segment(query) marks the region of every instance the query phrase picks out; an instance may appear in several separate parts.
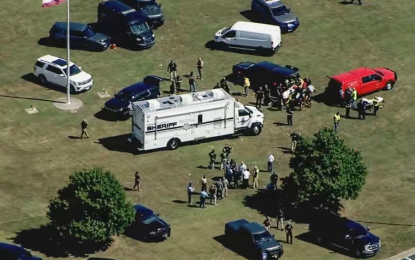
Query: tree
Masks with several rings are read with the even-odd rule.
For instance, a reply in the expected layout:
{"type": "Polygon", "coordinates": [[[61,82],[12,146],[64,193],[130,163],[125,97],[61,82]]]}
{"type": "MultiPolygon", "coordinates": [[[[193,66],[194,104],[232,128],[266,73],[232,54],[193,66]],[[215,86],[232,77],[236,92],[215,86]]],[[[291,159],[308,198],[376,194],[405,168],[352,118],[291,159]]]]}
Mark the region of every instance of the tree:
{"type": "Polygon", "coordinates": [[[299,142],[294,155],[290,161],[290,166],[293,170],[288,177],[284,179],[283,184],[284,189],[293,203],[297,206],[327,207],[333,210],[337,210],[341,199],[356,199],[365,183],[367,173],[367,169],[363,163],[361,153],[354,149],[348,148],[335,132],[330,128],[323,128],[311,138],[304,138],[299,142]]]}
{"type": "Polygon", "coordinates": [[[126,228],[130,226],[134,220],[135,212],[131,204],[126,201],[126,195],[124,189],[112,173],[99,168],[93,168],[76,172],[69,177],[69,182],[67,186],[58,191],[58,197],[50,201],[49,208],[47,215],[51,221],[50,225],[57,230],[61,238],[70,240],[79,243],[104,243],[110,241],[113,235],[118,235],[124,232],[126,228]]]}

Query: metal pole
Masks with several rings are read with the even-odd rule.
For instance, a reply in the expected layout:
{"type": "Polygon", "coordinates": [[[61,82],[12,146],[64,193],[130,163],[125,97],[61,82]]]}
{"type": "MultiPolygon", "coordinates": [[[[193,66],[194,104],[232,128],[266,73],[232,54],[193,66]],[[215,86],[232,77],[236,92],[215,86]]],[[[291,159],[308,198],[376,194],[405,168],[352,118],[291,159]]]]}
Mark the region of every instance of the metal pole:
{"type": "Polygon", "coordinates": [[[70,83],[70,0],[66,0],[67,2],[67,104],[71,104],[70,95],[70,88],[71,90],[70,83]]]}

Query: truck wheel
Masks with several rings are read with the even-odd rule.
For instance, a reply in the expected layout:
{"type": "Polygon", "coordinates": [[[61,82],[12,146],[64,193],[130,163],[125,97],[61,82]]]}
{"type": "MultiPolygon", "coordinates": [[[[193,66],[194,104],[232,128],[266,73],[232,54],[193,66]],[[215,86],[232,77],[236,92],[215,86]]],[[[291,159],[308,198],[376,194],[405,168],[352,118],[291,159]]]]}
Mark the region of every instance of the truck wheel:
{"type": "Polygon", "coordinates": [[[48,83],[48,82],[45,76],[41,74],[40,76],[39,74],[39,81],[42,86],[46,86],[48,83]]]}
{"type": "Polygon", "coordinates": [[[71,94],[75,94],[76,93],[75,88],[71,83],[70,88],[70,92],[71,94]]]}
{"type": "Polygon", "coordinates": [[[175,150],[179,147],[180,141],[179,139],[175,138],[174,138],[170,140],[167,145],[167,148],[171,150],[175,150]]]}
{"type": "Polygon", "coordinates": [[[361,250],[360,252],[357,248],[355,251],[355,257],[358,258],[362,258],[362,255],[361,250]]]}
{"type": "Polygon", "coordinates": [[[253,125],[251,128],[251,133],[255,136],[259,135],[262,131],[262,126],[260,125],[253,125]]]}
{"type": "Polygon", "coordinates": [[[392,89],[394,85],[392,81],[388,81],[385,86],[384,89],[387,90],[391,90],[392,89]]]}

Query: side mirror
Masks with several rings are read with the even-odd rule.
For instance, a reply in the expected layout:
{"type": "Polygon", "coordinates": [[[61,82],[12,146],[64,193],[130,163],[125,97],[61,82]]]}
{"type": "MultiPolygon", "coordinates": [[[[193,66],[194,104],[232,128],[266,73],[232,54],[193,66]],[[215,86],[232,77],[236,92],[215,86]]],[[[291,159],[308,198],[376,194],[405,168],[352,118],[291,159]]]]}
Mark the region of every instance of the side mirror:
{"type": "Polygon", "coordinates": [[[367,227],[367,231],[370,231],[370,229],[371,228],[367,227]]]}
{"type": "Polygon", "coordinates": [[[58,75],[61,77],[65,77],[65,75],[63,74],[58,75]]]}
{"type": "Polygon", "coordinates": [[[160,215],[159,213],[156,214],[158,218],[160,215]]]}

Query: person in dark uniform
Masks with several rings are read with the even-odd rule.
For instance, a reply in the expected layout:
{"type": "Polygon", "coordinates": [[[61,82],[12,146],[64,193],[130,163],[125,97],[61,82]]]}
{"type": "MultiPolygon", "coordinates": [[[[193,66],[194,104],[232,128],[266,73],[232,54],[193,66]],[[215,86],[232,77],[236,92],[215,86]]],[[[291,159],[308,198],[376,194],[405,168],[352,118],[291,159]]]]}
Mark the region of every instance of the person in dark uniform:
{"type": "Polygon", "coordinates": [[[176,92],[179,93],[181,88],[182,79],[179,74],[176,78],[176,92]]]}
{"type": "Polygon", "coordinates": [[[287,125],[292,126],[293,124],[293,113],[292,109],[288,107],[286,110],[287,116],[287,125]]]}
{"type": "Polygon", "coordinates": [[[279,230],[283,231],[284,225],[283,220],[284,222],[284,216],[283,212],[282,207],[280,204],[279,207],[276,218],[277,222],[277,224],[276,229],[279,230]]]}
{"type": "Polygon", "coordinates": [[[193,72],[190,72],[188,80],[190,88],[190,92],[196,92],[196,81],[195,83],[196,77],[193,72]]]}
{"type": "Polygon", "coordinates": [[[174,95],[175,93],[175,85],[174,81],[171,81],[170,90],[170,95],[174,95]]]}
{"type": "Polygon", "coordinates": [[[363,101],[364,100],[360,100],[360,101],[357,106],[358,110],[358,115],[359,119],[364,120],[365,120],[365,105],[363,101]]]}
{"type": "MultiPolygon", "coordinates": [[[[362,4],[361,0],[357,0],[360,6],[361,4],[362,6],[362,4]]],[[[355,0],[352,0],[348,3],[353,4],[355,0]]]]}
{"type": "Polygon", "coordinates": [[[268,106],[271,101],[270,98],[270,90],[266,84],[264,87],[264,95],[263,104],[264,106],[268,106]]]}
{"type": "Polygon", "coordinates": [[[346,111],[345,113],[345,117],[346,119],[350,119],[351,118],[350,115],[351,106],[350,103],[347,103],[345,107],[346,111]]]}
{"type": "Polygon", "coordinates": [[[203,62],[202,58],[199,58],[197,62],[197,67],[199,75],[199,79],[202,80],[203,80],[203,77],[202,72],[204,68],[204,60],[203,62]]]}
{"type": "Polygon", "coordinates": [[[209,164],[209,168],[214,169],[215,165],[216,157],[215,151],[213,149],[209,154],[210,161],[209,164]]]}
{"type": "Polygon", "coordinates": [[[232,147],[231,147],[227,144],[226,144],[223,149],[223,153],[225,153],[227,157],[225,158],[227,159],[231,158],[229,157],[232,151],[232,147]]]}
{"type": "Polygon", "coordinates": [[[277,190],[277,185],[279,176],[277,176],[279,175],[275,172],[274,171],[270,177],[271,182],[274,188],[274,190],[277,190]]]}
{"type": "Polygon", "coordinates": [[[263,100],[264,94],[262,87],[260,87],[258,91],[256,93],[256,107],[257,107],[261,108],[262,98],[263,100]]]}
{"type": "Polygon", "coordinates": [[[292,244],[293,244],[292,239],[293,241],[293,227],[290,221],[289,220],[286,226],[285,225],[286,238],[286,242],[292,244]]]}
{"type": "Polygon", "coordinates": [[[171,73],[170,74],[170,80],[172,80],[176,78],[177,76],[177,65],[172,59],[171,62],[169,64],[167,68],[167,72],[171,73]]]}
{"type": "Polygon", "coordinates": [[[135,174],[135,185],[134,185],[132,190],[135,190],[137,187],[138,191],[141,191],[141,178],[139,173],[138,170],[135,174]]]}
{"type": "Polygon", "coordinates": [[[87,137],[85,138],[89,138],[89,133],[88,135],[87,129],[88,125],[89,125],[86,119],[84,119],[81,123],[81,130],[82,130],[81,134],[80,139],[83,139],[84,134],[87,137]]]}
{"type": "Polygon", "coordinates": [[[375,98],[373,100],[373,108],[374,110],[373,115],[376,116],[377,116],[377,111],[381,108],[380,103],[378,99],[379,98],[375,96],[375,98]]]}
{"type": "Polygon", "coordinates": [[[263,223],[264,227],[266,230],[270,230],[271,226],[271,218],[267,216],[263,223]]]}
{"type": "Polygon", "coordinates": [[[188,202],[189,205],[192,204],[192,196],[194,192],[195,189],[192,187],[192,183],[189,183],[187,188],[188,202]]]}

